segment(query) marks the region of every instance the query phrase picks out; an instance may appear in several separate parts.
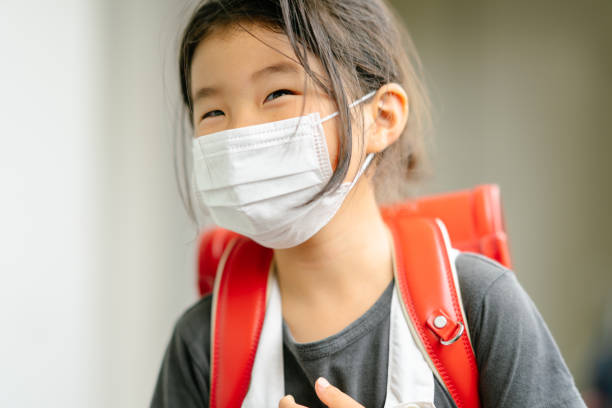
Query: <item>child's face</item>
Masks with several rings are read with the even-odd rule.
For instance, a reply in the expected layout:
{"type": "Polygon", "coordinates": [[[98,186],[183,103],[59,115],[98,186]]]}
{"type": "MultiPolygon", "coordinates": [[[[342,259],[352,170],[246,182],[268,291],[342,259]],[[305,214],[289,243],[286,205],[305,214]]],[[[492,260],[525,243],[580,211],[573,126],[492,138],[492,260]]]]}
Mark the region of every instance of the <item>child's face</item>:
{"type": "MultiPolygon", "coordinates": [[[[316,87],[299,63],[286,36],[255,25],[248,25],[247,28],[253,35],[236,26],[214,31],[205,38],[196,49],[191,70],[191,92],[193,99],[193,123],[196,137],[219,131],[285,119],[319,111],[322,118],[337,110],[333,99],[316,87]],[[305,79],[308,83],[305,90],[305,79]]],[[[338,147],[338,132],[335,119],[323,123],[332,169],[336,168],[338,147]]],[[[310,68],[321,77],[325,78],[324,70],[316,56],[309,55],[310,68]]],[[[354,121],[356,128],[360,121],[354,121]]],[[[359,154],[354,149],[353,154],[359,154]]]]}

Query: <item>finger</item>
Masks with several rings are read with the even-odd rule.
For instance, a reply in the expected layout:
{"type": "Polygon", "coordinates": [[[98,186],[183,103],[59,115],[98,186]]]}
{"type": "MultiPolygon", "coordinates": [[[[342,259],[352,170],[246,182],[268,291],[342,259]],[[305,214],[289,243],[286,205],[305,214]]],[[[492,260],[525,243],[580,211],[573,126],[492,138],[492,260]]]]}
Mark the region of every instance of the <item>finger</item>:
{"type": "Polygon", "coordinates": [[[294,399],[292,395],[285,395],[279,402],[279,408],[308,408],[304,406],[297,404],[294,399]]]}
{"type": "Polygon", "coordinates": [[[315,390],[320,400],[330,408],[365,408],[349,396],[330,384],[325,378],[321,377],[315,382],[315,390]]]}

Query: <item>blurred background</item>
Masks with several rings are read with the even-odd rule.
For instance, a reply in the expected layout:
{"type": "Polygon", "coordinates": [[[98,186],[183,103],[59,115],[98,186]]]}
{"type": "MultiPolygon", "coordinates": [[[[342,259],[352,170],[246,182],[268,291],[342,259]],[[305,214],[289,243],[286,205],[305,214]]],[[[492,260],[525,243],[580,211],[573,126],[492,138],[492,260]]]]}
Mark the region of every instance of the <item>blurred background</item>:
{"type": "MultiPolygon", "coordinates": [[[[148,405],[164,351],[176,318],[197,299],[194,260],[195,231],[182,208],[174,179],[172,141],[177,131],[178,93],[175,66],[176,41],[193,3],[176,0],[0,0],[0,372],[0,405],[15,407],[135,407],[148,405]]],[[[594,402],[595,357],[612,343],[606,332],[612,323],[612,214],[612,4],[609,0],[563,1],[395,1],[395,5],[405,20],[421,55],[435,109],[434,179],[422,188],[423,194],[468,188],[480,183],[500,184],[516,274],[546,320],[583,394],[594,402]]]]}

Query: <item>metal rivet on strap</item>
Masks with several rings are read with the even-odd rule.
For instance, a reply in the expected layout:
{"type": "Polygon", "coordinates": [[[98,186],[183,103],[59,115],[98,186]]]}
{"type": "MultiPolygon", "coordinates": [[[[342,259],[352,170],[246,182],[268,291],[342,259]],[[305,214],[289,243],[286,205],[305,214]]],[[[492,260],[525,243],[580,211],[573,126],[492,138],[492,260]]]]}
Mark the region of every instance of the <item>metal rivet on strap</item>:
{"type": "Polygon", "coordinates": [[[440,329],[444,328],[447,324],[448,322],[445,316],[439,315],[438,317],[437,315],[433,321],[434,326],[439,329],[440,329]]]}

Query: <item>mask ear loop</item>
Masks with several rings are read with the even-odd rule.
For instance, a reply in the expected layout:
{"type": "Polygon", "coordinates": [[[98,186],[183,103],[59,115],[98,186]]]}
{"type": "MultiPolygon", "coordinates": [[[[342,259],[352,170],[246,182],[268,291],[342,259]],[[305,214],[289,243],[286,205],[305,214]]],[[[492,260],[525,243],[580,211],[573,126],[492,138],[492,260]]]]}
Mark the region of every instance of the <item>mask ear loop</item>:
{"type": "Polygon", "coordinates": [[[366,171],[369,166],[375,155],[375,153],[369,153],[366,157],[362,166],[359,170],[355,177],[355,178],[352,182],[352,184],[355,184],[362,174],[366,171]]]}
{"type": "MultiPolygon", "coordinates": [[[[349,189],[351,189],[358,180],[362,174],[368,167],[374,157],[375,153],[371,153],[366,156],[363,164],[357,173],[350,185],[349,189]]],[[[365,101],[375,95],[377,91],[375,89],[357,100],[348,105],[350,109],[357,105],[365,101]]],[[[338,115],[340,113],[336,111],[320,120],[320,124],[338,115]]]]}
{"type": "MultiPolygon", "coordinates": [[[[352,108],[357,105],[372,97],[376,93],[376,89],[375,91],[372,91],[364,96],[348,105],[349,108],[352,108]]],[[[340,113],[337,111],[320,120],[320,123],[324,122],[338,115],[340,113]]]]}

